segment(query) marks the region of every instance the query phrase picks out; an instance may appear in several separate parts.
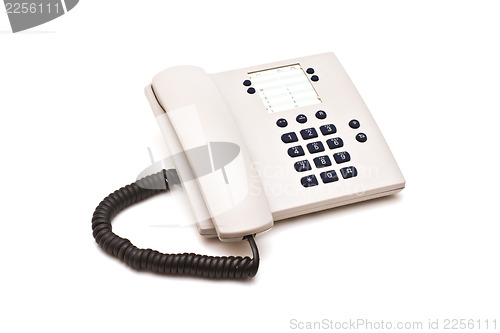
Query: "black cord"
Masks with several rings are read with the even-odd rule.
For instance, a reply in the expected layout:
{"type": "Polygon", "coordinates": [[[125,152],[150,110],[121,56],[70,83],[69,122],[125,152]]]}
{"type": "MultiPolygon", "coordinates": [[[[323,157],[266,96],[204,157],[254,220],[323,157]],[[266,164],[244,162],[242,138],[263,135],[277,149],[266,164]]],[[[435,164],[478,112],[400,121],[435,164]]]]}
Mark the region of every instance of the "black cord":
{"type": "Polygon", "coordinates": [[[253,259],[247,256],[243,257],[224,257],[200,255],[192,253],[172,254],[166,254],[150,249],[139,249],[127,239],[117,236],[112,230],[111,221],[119,212],[132,205],[159,193],[169,191],[169,179],[174,183],[179,181],[175,170],[162,170],[162,171],[143,178],[112,193],[99,203],[93,215],[92,222],[93,235],[96,241],[104,251],[118,258],[135,269],[167,274],[193,275],[211,278],[242,278],[255,276],[259,266],[259,253],[253,235],[243,237],[249,242],[253,255],[253,259]]]}

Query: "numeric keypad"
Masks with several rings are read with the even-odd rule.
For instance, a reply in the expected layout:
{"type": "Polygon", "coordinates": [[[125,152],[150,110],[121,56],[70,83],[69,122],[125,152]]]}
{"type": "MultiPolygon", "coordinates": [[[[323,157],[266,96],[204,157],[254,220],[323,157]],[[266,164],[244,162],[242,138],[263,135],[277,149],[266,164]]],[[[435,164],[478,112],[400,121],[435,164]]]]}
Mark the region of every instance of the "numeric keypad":
{"type": "MultiPolygon", "coordinates": [[[[332,153],[314,157],[311,164],[309,159],[305,159],[293,162],[294,170],[300,173],[313,170],[313,168],[320,169],[327,168],[332,166],[332,157],[336,164],[342,164],[351,161],[351,155],[346,151],[338,151],[338,148],[344,147],[344,140],[340,137],[326,137],[337,133],[337,127],[333,124],[328,124],[323,124],[316,128],[314,127],[305,128],[300,130],[300,137],[294,132],[288,132],[281,135],[282,142],[286,144],[298,142],[301,140],[307,141],[320,138],[319,131],[321,134],[321,140],[317,140],[313,142],[304,143],[307,149],[307,152],[301,144],[288,148],[288,155],[293,158],[306,155],[307,153],[314,154],[325,152],[325,144],[332,153]],[[333,152],[332,150],[337,150],[337,152],[333,152]]],[[[336,170],[327,170],[319,173],[319,177],[324,184],[332,183],[338,181],[339,177],[336,170]]],[[[318,178],[313,174],[308,174],[300,178],[301,184],[305,187],[313,187],[319,185],[318,178]]],[[[353,166],[340,168],[339,172],[343,179],[349,179],[357,176],[359,171],[353,166]]],[[[318,122],[326,118],[326,111],[320,110],[315,113],[318,122]]],[[[356,140],[361,143],[366,142],[366,134],[362,133],[357,133],[356,140]]],[[[350,128],[355,129],[360,128],[360,123],[354,119],[348,123],[350,128]]],[[[301,114],[296,117],[297,123],[305,123],[307,120],[307,115],[301,114]]],[[[277,121],[278,127],[286,127],[287,121],[282,118],[277,121]]]]}

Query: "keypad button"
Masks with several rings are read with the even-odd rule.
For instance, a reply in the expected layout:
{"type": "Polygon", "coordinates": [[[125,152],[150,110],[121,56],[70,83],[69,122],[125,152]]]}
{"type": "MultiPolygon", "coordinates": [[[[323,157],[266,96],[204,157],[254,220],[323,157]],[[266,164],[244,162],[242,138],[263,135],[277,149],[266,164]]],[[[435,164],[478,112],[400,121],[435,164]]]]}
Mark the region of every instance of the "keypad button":
{"type": "Polygon", "coordinates": [[[300,146],[296,146],[288,149],[288,155],[291,157],[303,156],[305,154],[303,148],[300,146]]]}
{"type": "Polygon", "coordinates": [[[283,118],[281,118],[277,120],[277,123],[276,121],[277,126],[282,127],[286,127],[288,124],[287,120],[283,118]]]}
{"type": "Polygon", "coordinates": [[[251,87],[247,89],[247,93],[252,94],[253,94],[257,91],[252,87],[251,87]]]}
{"type": "Polygon", "coordinates": [[[326,156],[322,156],[314,158],[314,162],[317,168],[321,168],[325,167],[330,166],[332,165],[331,161],[329,157],[325,155],[326,156]]]}
{"type": "Polygon", "coordinates": [[[339,148],[343,146],[343,140],[339,137],[335,137],[337,138],[328,139],[326,142],[330,149],[332,149],[339,148]]]}
{"type": "Polygon", "coordinates": [[[342,175],[343,178],[346,179],[354,177],[356,177],[358,173],[357,174],[357,169],[353,166],[348,166],[350,167],[341,168],[340,171],[342,175]]]}
{"type": "Polygon", "coordinates": [[[328,183],[336,181],[340,180],[339,179],[334,169],[329,171],[323,172],[320,174],[321,180],[322,178],[323,183],[328,183]]]}
{"type": "Polygon", "coordinates": [[[317,111],[315,115],[317,117],[315,118],[321,119],[325,119],[327,115],[325,111],[321,110],[317,111]]]}
{"type": "Polygon", "coordinates": [[[363,143],[367,141],[367,137],[366,134],[362,133],[358,133],[356,136],[356,140],[359,142],[363,143]]]}
{"type": "Polygon", "coordinates": [[[356,129],[360,127],[360,124],[358,120],[354,119],[349,122],[349,126],[354,129],[356,129]]]}
{"type": "Polygon", "coordinates": [[[281,136],[281,140],[285,143],[289,143],[298,141],[298,138],[295,132],[289,132],[291,133],[286,133],[281,136]]]}
{"type": "Polygon", "coordinates": [[[333,156],[337,164],[344,163],[350,161],[350,154],[347,152],[338,152],[340,153],[335,153],[333,156]]]}
{"type": "Polygon", "coordinates": [[[311,75],[311,80],[315,82],[319,81],[319,77],[317,75],[313,75],[312,77],[311,75]]]}
{"type": "Polygon", "coordinates": [[[294,167],[296,171],[301,172],[311,170],[311,166],[308,160],[301,160],[303,161],[298,161],[294,163],[294,167]]]}
{"type": "Polygon", "coordinates": [[[243,83],[244,86],[250,86],[251,85],[251,81],[247,79],[248,80],[244,80],[243,83]]]}
{"type": "Polygon", "coordinates": [[[323,135],[327,135],[336,133],[337,129],[336,128],[333,124],[325,124],[327,125],[322,125],[320,128],[320,130],[323,135]]]}
{"type": "Polygon", "coordinates": [[[306,73],[309,74],[314,74],[315,70],[312,68],[307,68],[306,73]]]}
{"type": "Polygon", "coordinates": [[[305,115],[301,114],[296,117],[296,121],[299,123],[303,123],[307,122],[307,117],[305,115]]]}
{"type": "Polygon", "coordinates": [[[309,187],[318,185],[318,183],[317,179],[315,175],[310,175],[301,178],[301,184],[305,187],[309,187]]]}
{"type": "Polygon", "coordinates": [[[318,137],[317,130],[316,132],[315,128],[308,128],[306,129],[300,131],[300,132],[303,139],[309,139],[318,137]]]}
{"type": "Polygon", "coordinates": [[[316,153],[324,151],[324,147],[322,143],[319,141],[317,142],[315,142],[307,144],[307,149],[308,149],[310,153],[316,153]]]}

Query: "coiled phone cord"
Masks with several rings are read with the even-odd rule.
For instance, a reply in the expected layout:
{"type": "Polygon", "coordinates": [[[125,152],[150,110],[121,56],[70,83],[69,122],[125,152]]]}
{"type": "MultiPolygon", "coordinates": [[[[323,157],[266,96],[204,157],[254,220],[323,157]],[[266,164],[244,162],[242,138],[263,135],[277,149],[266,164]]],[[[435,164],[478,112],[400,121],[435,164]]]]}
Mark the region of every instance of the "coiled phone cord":
{"type": "Polygon", "coordinates": [[[119,212],[132,205],[159,193],[169,191],[169,178],[178,179],[175,170],[162,170],[119,189],[109,195],[99,203],[93,215],[92,222],[93,235],[96,241],[104,251],[118,258],[134,269],[166,274],[192,275],[213,278],[243,278],[256,276],[259,264],[259,253],[253,235],[243,237],[249,242],[253,255],[253,259],[247,256],[243,257],[225,257],[201,255],[192,253],[172,254],[166,254],[150,249],[139,249],[127,239],[117,236],[112,230],[111,221],[119,212]]]}

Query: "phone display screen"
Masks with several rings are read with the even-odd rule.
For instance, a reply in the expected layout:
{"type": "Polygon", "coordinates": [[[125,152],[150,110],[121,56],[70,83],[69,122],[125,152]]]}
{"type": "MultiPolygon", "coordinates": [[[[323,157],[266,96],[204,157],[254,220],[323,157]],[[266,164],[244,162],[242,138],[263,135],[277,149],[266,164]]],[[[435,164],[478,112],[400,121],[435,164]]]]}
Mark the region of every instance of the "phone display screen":
{"type": "Polygon", "coordinates": [[[253,86],[256,90],[269,113],[277,112],[297,108],[321,103],[321,100],[301,66],[297,64],[280,67],[259,71],[248,73],[250,77],[253,86]]]}

